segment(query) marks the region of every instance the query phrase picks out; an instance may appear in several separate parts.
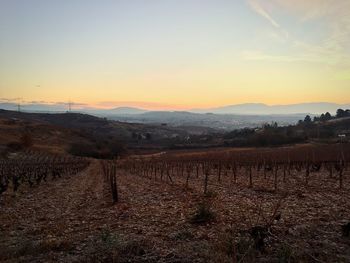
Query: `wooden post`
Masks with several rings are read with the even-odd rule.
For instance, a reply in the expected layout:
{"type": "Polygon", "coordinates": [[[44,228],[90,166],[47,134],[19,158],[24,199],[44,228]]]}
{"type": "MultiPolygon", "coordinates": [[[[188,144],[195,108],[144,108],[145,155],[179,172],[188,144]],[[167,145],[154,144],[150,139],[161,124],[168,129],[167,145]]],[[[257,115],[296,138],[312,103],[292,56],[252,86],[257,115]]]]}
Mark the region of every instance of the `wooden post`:
{"type": "Polygon", "coordinates": [[[344,168],[345,164],[344,166],[344,162],[342,159],[340,162],[339,168],[340,166],[339,173],[339,186],[341,190],[343,187],[343,172],[344,168]]]}
{"type": "Polygon", "coordinates": [[[307,162],[306,169],[306,181],[305,179],[306,187],[308,185],[310,170],[310,164],[311,163],[307,162]]]}
{"type": "Polygon", "coordinates": [[[252,174],[252,168],[250,164],[248,169],[249,175],[249,188],[252,188],[253,187],[252,174]]]}
{"type": "Polygon", "coordinates": [[[279,165],[275,164],[274,179],[274,190],[277,191],[278,181],[278,166],[279,165]]]}
{"type": "Polygon", "coordinates": [[[236,185],[237,181],[237,169],[236,162],[233,167],[234,182],[236,185]]]}
{"type": "Polygon", "coordinates": [[[206,169],[205,167],[204,174],[205,172],[204,185],[204,193],[206,196],[208,189],[208,183],[209,171],[209,167],[207,167],[206,169]]]}
{"type": "Polygon", "coordinates": [[[189,184],[189,180],[191,172],[191,169],[190,164],[188,164],[187,169],[187,173],[186,184],[186,188],[187,188],[189,184]]]}

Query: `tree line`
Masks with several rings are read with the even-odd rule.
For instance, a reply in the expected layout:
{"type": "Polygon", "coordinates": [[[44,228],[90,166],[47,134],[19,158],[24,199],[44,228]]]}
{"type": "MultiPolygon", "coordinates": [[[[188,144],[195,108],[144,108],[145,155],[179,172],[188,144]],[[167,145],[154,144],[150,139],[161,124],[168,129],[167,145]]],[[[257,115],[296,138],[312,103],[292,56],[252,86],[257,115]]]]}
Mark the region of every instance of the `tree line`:
{"type": "Polygon", "coordinates": [[[323,122],[328,121],[334,119],[349,117],[350,117],[350,111],[349,109],[343,110],[345,109],[338,109],[335,116],[332,116],[329,112],[323,113],[319,116],[316,116],[312,119],[309,114],[308,116],[307,114],[304,120],[299,120],[299,124],[306,123],[319,122],[323,122]]]}

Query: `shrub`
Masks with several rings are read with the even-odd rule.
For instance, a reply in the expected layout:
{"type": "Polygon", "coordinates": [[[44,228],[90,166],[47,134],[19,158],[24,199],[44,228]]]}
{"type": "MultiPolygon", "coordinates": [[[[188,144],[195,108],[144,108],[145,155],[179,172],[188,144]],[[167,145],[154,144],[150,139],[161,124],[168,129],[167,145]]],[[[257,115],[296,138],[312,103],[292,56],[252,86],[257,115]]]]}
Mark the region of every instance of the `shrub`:
{"type": "Polygon", "coordinates": [[[204,224],[212,221],[215,219],[215,215],[212,211],[208,203],[200,203],[197,208],[196,212],[195,213],[192,217],[190,221],[193,224],[204,224]]]}
{"type": "Polygon", "coordinates": [[[83,157],[90,157],[97,158],[99,157],[99,153],[97,149],[93,146],[95,145],[84,143],[75,143],[71,144],[69,149],[68,152],[73,155],[83,157]]]}
{"type": "Polygon", "coordinates": [[[79,142],[75,142],[70,145],[68,152],[73,155],[83,157],[90,157],[100,159],[113,159],[118,157],[122,155],[126,152],[124,145],[117,141],[106,141],[95,139],[93,143],[79,142]]]}

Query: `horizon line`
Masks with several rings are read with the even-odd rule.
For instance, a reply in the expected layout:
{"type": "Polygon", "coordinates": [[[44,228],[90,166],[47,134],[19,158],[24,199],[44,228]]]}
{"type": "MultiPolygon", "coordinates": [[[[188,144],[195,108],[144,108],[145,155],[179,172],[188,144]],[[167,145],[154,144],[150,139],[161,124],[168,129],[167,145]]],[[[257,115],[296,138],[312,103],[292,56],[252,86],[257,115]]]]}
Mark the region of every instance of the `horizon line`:
{"type": "Polygon", "coordinates": [[[214,106],[206,106],[198,107],[192,106],[192,107],[151,102],[133,101],[135,102],[127,101],[104,102],[90,103],[81,103],[70,100],[66,102],[58,101],[30,101],[14,99],[10,99],[0,98],[0,103],[4,104],[23,105],[21,106],[32,105],[55,106],[71,106],[73,110],[109,110],[121,108],[130,108],[139,110],[150,111],[192,111],[211,110],[219,108],[223,108],[232,106],[251,105],[263,105],[268,107],[285,106],[289,106],[307,104],[335,104],[341,106],[350,105],[350,102],[346,103],[342,103],[327,101],[300,102],[284,104],[270,104],[262,102],[247,102],[239,103],[225,104],[214,106]]]}

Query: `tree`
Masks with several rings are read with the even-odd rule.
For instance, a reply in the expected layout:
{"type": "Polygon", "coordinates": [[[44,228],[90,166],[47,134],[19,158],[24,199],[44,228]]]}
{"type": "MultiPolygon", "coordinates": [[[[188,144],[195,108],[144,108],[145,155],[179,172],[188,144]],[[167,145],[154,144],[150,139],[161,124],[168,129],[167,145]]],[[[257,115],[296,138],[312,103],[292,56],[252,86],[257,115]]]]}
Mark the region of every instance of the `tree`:
{"type": "Polygon", "coordinates": [[[146,133],[146,138],[147,140],[151,140],[152,139],[152,135],[150,133],[146,133]]]}
{"type": "Polygon", "coordinates": [[[138,134],[136,132],[132,132],[132,139],[137,139],[138,138],[138,134]]]}
{"type": "Polygon", "coordinates": [[[311,123],[312,121],[311,117],[308,115],[307,115],[304,120],[305,123],[311,123]]]}
{"type": "Polygon", "coordinates": [[[326,112],[324,116],[325,118],[325,120],[329,120],[333,118],[332,117],[330,113],[328,112],[326,112]]]}
{"type": "Polygon", "coordinates": [[[345,117],[346,116],[346,112],[342,109],[338,109],[336,113],[336,117],[339,118],[345,117]]]}

